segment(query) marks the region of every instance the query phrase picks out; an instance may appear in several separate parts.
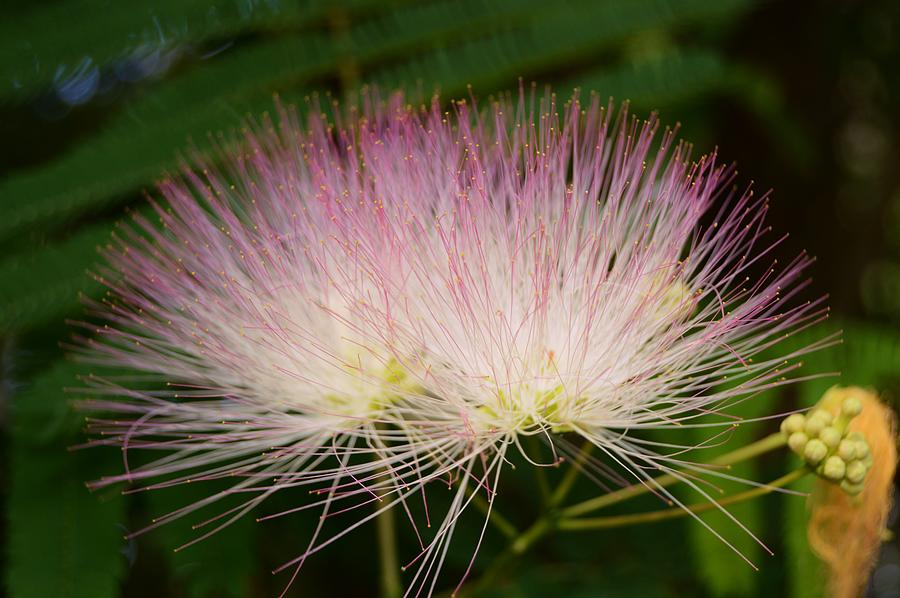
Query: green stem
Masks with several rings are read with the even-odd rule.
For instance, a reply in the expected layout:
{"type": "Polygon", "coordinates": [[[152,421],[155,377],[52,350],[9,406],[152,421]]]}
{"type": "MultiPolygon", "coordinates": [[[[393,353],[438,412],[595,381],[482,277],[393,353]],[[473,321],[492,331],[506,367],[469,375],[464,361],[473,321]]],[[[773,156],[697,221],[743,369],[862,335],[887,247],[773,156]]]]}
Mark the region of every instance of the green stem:
{"type": "MultiPolygon", "coordinates": [[[[613,492],[573,505],[562,510],[562,517],[571,518],[612,505],[636,496],[661,488],[667,487],[679,481],[678,477],[670,474],[666,474],[645,483],[634,484],[613,492]]],[[[779,432],[766,437],[756,442],[737,449],[711,461],[711,465],[727,467],[781,447],[786,444],[786,436],[779,432]]]]}
{"type": "MultiPolygon", "coordinates": [[[[475,587],[476,592],[490,587],[515,558],[523,554],[536,542],[544,536],[555,529],[562,519],[569,520],[577,516],[605,507],[648,492],[652,489],[669,486],[679,481],[677,477],[667,474],[656,478],[651,482],[629,486],[616,491],[572,506],[558,511],[551,508],[549,513],[542,516],[530,527],[520,534],[494,562],[475,587]]],[[[782,433],[775,433],[756,442],[730,452],[711,461],[712,465],[728,467],[786,445],[786,436],[782,433]]],[[[559,489],[555,492],[564,499],[574,481],[575,473],[571,474],[572,480],[568,481],[569,471],[563,481],[568,486],[561,493],[559,489]]],[[[578,467],[571,468],[577,473],[578,467]]]]}
{"type": "Polygon", "coordinates": [[[487,500],[476,491],[472,497],[472,504],[486,515],[489,515],[491,524],[502,534],[508,539],[513,540],[519,535],[519,531],[510,521],[500,514],[496,507],[491,508],[487,500]]]}
{"type": "Polygon", "coordinates": [[[766,495],[803,477],[812,470],[802,467],[783,476],[773,481],[767,485],[732,495],[719,500],[703,502],[681,507],[677,507],[648,512],[615,516],[577,519],[560,519],[557,524],[557,529],[568,531],[577,531],[612,528],[654,522],[682,517],[692,513],[697,514],[710,510],[750,500],[757,497],[766,495]]]}
{"type": "MultiPolygon", "coordinates": [[[[555,523],[548,517],[541,517],[527,530],[519,534],[503,553],[498,556],[492,563],[490,567],[474,586],[473,594],[478,595],[484,590],[493,586],[497,580],[516,558],[528,551],[532,545],[553,529],[555,523]]],[[[462,589],[465,594],[469,595],[465,588],[462,589]]]]}
{"type": "MultiPolygon", "coordinates": [[[[542,503],[547,504],[550,499],[550,488],[545,469],[545,467],[533,467],[533,468],[541,498],[542,503]]],[[[533,455],[532,459],[539,460],[541,454],[540,445],[535,436],[529,436],[526,441],[533,455]]]]}
{"type": "Polygon", "coordinates": [[[402,587],[400,577],[400,568],[397,554],[395,525],[394,524],[394,509],[388,509],[376,516],[376,522],[380,559],[380,568],[381,594],[382,598],[399,598],[402,594],[402,587]]]}
{"type": "Polygon", "coordinates": [[[548,504],[553,508],[564,501],[577,479],[582,467],[589,457],[595,445],[589,441],[585,441],[582,446],[576,459],[566,473],[550,499],[548,504]]]}
{"type": "MultiPolygon", "coordinates": [[[[491,586],[503,571],[520,555],[528,551],[533,544],[553,529],[555,521],[549,516],[545,515],[537,520],[529,529],[522,533],[504,534],[512,541],[508,548],[494,561],[489,569],[480,579],[476,585],[476,593],[491,586]]],[[[567,471],[560,483],[552,494],[547,492],[546,505],[551,513],[555,512],[555,507],[565,499],[574,484],[583,465],[594,447],[589,441],[585,441],[576,460],[567,471]]],[[[513,526],[509,524],[510,529],[515,530],[513,526]]]]}

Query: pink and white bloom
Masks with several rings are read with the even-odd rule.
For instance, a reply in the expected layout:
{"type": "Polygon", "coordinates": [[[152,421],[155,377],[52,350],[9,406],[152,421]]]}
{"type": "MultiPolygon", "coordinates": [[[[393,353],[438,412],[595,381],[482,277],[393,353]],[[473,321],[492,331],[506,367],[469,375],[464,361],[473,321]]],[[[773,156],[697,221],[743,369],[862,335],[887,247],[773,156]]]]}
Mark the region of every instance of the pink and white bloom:
{"type": "Polygon", "coordinates": [[[90,311],[103,322],[83,353],[91,361],[144,373],[139,383],[89,377],[93,408],[115,414],[92,422],[100,443],[124,447],[125,473],[97,481],[96,486],[126,482],[145,489],[213,479],[234,480],[232,488],[158,519],[151,528],[229,496],[243,496],[243,503],[204,523],[198,541],[259,505],[274,492],[301,487],[314,493],[294,510],[319,509],[325,517],[367,504],[374,505],[334,537],[316,533],[284,567],[297,570],[307,557],[388,508],[403,508],[417,533],[424,528],[409,509],[434,483],[455,489],[448,512],[431,513],[408,579],[408,594],[430,594],[456,524],[475,492],[493,500],[507,451],[523,451],[521,439],[537,435],[558,455],[574,456],[573,435],[587,439],[601,449],[589,465],[621,483],[645,482],[658,472],[675,472],[702,494],[694,474],[727,476],[684,459],[686,449],[651,443],[641,430],[692,426],[702,414],[720,413],[723,427],[734,425],[727,408],[787,381],[799,352],[773,357],[782,338],[825,317],[821,302],[794,301],[810,259],[803,254],[782,267],[772,255],[779,241],[765,224],[767,198],[733,188],[734,171],[712,154],[690,162],[690,149],[652,117],[644,121],[577,95],[562,108],[550,94],[539,100],[521,95],[479,112],[468,103],[412,107],[400,95],[383,102],[370,95],[362,112],[349,111],[333,126],[315,109],[304,127],[290,109],[245,131],[238,149],[224,150],[218,165],[201,161],[159,184],[163,202],[155,205],[161,228],[138,215],[105,252],[109,264],[99,274],[112,293],[90,311]],[[160,455],[139,467],[128,464],[133,448],[160,455]]]}

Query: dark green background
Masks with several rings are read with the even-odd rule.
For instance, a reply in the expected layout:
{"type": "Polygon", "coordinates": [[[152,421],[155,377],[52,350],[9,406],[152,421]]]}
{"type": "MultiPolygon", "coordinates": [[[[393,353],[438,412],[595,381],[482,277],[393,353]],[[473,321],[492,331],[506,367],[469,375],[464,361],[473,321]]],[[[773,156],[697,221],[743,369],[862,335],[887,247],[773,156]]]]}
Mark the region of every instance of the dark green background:
{"type": "MultiPolygon", "coordinates": [[[[66,451],[83,440],[81,417],[71,411],[62,387],[75,385],[79,368],[66,361],[58,343],[70,335],[64,319],[80,315],[78,292],[95,297],[101,289],[84,273],[97,262],[96,250],[128,207],[142,206],[143,193],[189,144],[208,149],[208,133],[233,129],[244,116],[271,109],[273,92],[292,102],[315,90],[343,95],[366,83],[427,94],[438,87],[447,99],[466,95],[469,83],[478,97],[517,87],[517,78],[551,84],[563,96],[576,86],[630,101],[639,115],[657,108],[667,124],[678,121],[701,153],[715,148],[739,164],[741,181],[775,189],[770,216],[776,230],[792,232],[780,254],[786,260],[804,248],[818,257],[811,294],[830,294],[835,316],[817,332],[790,341],[801,344],[843,328],[845,343],[806,360],[808,372],[842,371],[842,376],[803,384],[761,398],[745,408],[746,416],[812,404],[832,382],[874,385],[892,401],[900,385],[900,4],[888,1],[753,2],[749,0],[453,1],[177,0],[46,0],[5,3],[0,33],[0,440],[5,587],[10,596],[275,596],[287,579],[268,571],[303,547],[312,521],[301,517],[266,526],[248,519],[178,555],[170,549],[191,537],[190,527],[174,524],[129,543],[121,535],[209,490],[191,487],[122,498],[117,489],[90,494],[82,482],[121,467],[117,450],[66,451]]],[[[769,558],[717,513],[707,518],[762,566],[756,574],[694,522],[677,521],[630,529],[558,536],[537,546],[495,591],[496,596],[820,596],[822,573],[804,543],[804,499],[775,495],[733,509],[777,554],[769,558]]],[[[291,595],[375,595],[377,588],[374,526],[366,526],[309,561],[291,595]]],[[[505,473],[498,509],[522,527],[537,514],[531,473],[524,467],[505,473]]],[[[480,521],[474,509],[455,537],[441,586],[453,588],[468,559],[480,521]]],[[[889,544],[869,591],[872,596],[900,596],[900,550],[889,544]]],[[[781,453],[743,467],[739,473],[760,480],[773,478],[791,466],[781,453]]],[[[504,547],[498,534],[489,533],[475,575],[504,547]]],[[[729,447],[766,435],[773,426],[744,427],[729,447]]],[[[411,532],[400,529],[401,558],[416,554],[411,532]]],[[[585,498],[599,490],[583,482],[575,492],[585,498]]],[[[283,495],[274,502],[293,505],[305,497],[283,495]]],[[[651,498],[628,508],[659,508],[651,498]]]]}

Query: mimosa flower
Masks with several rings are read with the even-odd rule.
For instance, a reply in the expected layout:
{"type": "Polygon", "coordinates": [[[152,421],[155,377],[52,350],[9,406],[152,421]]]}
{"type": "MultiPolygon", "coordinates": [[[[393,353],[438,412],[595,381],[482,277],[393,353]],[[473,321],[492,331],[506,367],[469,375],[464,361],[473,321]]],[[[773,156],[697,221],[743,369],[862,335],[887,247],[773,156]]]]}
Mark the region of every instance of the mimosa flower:
{"type": "Polygon", "coordinates": [[[284,565],[297,568],[307,557],[388,508],[402,507],[419,534],[410,500],[422,500],[435,481],[455,490],[448,512],[429,517],[433,532],[421,534],[408,593],[431,593],[459,516],[477,492],[493,500],[507,451],[514,448],[537,466],[547,465],[522,449],[521,438],[537,435],[558,455],[576,457],[573,435],[591,441],[605,458],[587,462],[617,483],[647,482],[658,472],[675,473],[705,496],[694,475],[728,475],[682,458],[690,448],[653,443],[641,431],[694,426],[700,416],[719,413],[724,430],[734,425],[728,407],[789,381],[801,351],[777,353],[780,340],[826,316],[820,301],[796,301],[810,258],[803,254],[782,267],[772,255],[781,238],[770,238],[767,197],[734,188],[735,171],[712,154],[690,162],[690,148],[652,117],[645,121],[577,96],[561,108],[550,94],[539,100],[521,95],[517,101],[502,98],[481,114],[467,102],[412,107],[397,95],[385,103],[370,95],[361,114],[350,110],[333,126],[315,108],[305,128],[289,109],[246,130],[238,150],[223,150],[219,166],[201,161],[160,183],[159,228],[141,216],[107,248],[108,266],[100,274],[111,295],[91,312],[106,322],[87,345],[87,358],[152,376],[143,386],[90,377],[92,390],[108,396],[89,405],[116,415],[93,423],[103,442],[125,448],[126,470],[95,485],[125,482],[151,488],[214,479],[236,480],[233,487],[157,520],[154,527],[224,498],[242,496],[245,502],[210,521],[207,536],[252,509],[274,492],[304,486],[316,496],[293,510],[316,508],[325,517],[370,503],[378,505],[333,537],[321,539],[321,524],[302,553],[284,565]],[[128,456],[135,448],[164,455],[147,463],[131,467],[128,456]]]}

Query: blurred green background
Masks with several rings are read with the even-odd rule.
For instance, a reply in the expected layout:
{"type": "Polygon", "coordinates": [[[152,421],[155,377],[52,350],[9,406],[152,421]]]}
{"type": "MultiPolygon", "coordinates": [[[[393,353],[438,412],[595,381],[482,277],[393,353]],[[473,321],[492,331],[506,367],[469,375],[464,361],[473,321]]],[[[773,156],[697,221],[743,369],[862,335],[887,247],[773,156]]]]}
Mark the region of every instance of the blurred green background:
{"type": "MultiPolygon", "coordinates": [[[[169,525],[131,542],[122,536],[209,490],[188,487],[121,497],[117,489],[90,494],[82,482],[121,468],[117,450],[67,451],[83,440],[82,417],[73,413],[62,387],[73,386],[80,367],[66,361],[58,343],[69,336],[65,318],[80,316],[78,293],[96,297],[101,289],[85,273],[126,208],[143,209],[144,194],[189,144],[205,150],[213,134],[238,127],[243,116],[271,109],[273,92],[293,102],[316,90],[342,96],[366,83],[427,94],[438,88],[446,99],[467,95],[469,83],[478,97],[518,87],[517,78],[552,85],[561,96],[577,86],[631,102],[637,114],[659,109],[664,123],[682,122],[682,132],[702,153],[718,147],[722,156],[739,164],[741,181],[776,190],[770,213],[776,230],[792,232],[780,255],[786,260],[804,248],[817,257],[812,295],[830,294],[835,316],[817,332],[790,341],[801,344],[843,328],[844,344],[807,359],[808,372],[840,372],[842,376],[806,383],[761,398],[745,408],[745,416],[811,404],[832,383],[874,385],[892,402],[900,387],[900,4],[888,0],[815,2],[728,0],[421,0],[158,0],[45,0],[5,2],[0,30],[0,241],[0,492],[5,590],[12,597],[79,596],[276,596],[287,580],[269,571],[301,550],[312,524],[309,516],[258,525],[249,517],[213,538],[177,554],[171,548],[193,537],[189,525],[169,525]]],[[[804,499],[775,495],[733,509],[776,553],[770,557],[716,513],[705,516],[762,567],[757,574],[694,522],[682,520],[627,529],[560,535],[537,546],[495,590],[496,596],[819,596],[822,570],[806,546],[804,499]]],[[[372,596],[378,591],[374,525],[365,527],[308,561],[290,596],[372,596]]],[[[539,508],[527,467],[506,471],[498,508],[519,526],[528,524],[539,508]]],[[[482,518],[472,511],[457,531],[440,587],[453,588],[465,567],[482,518]]],[[[888,542],[867,593],[900,598],[900,549],[888,542]]],[[[775,454],[743,467],[739,474],[766,481],[790,468],[785,454],[775,454]]],[[[492,529],[477,562],[475,577],[505,545],[492,529]]],[[[774,425],[742,428],[728,448],[770,433],[774,425]]],[[[416,553],[412,532],[400,526],[401,559],[416,553]]],[[[600,491],[584,481],[575,490],[580,498],[600,491]]],[[[306,496],[275,497],[277,504],[295,504],[306,496]]],[[[651,498],[628,508],[659,508],[651,498]]]]}

